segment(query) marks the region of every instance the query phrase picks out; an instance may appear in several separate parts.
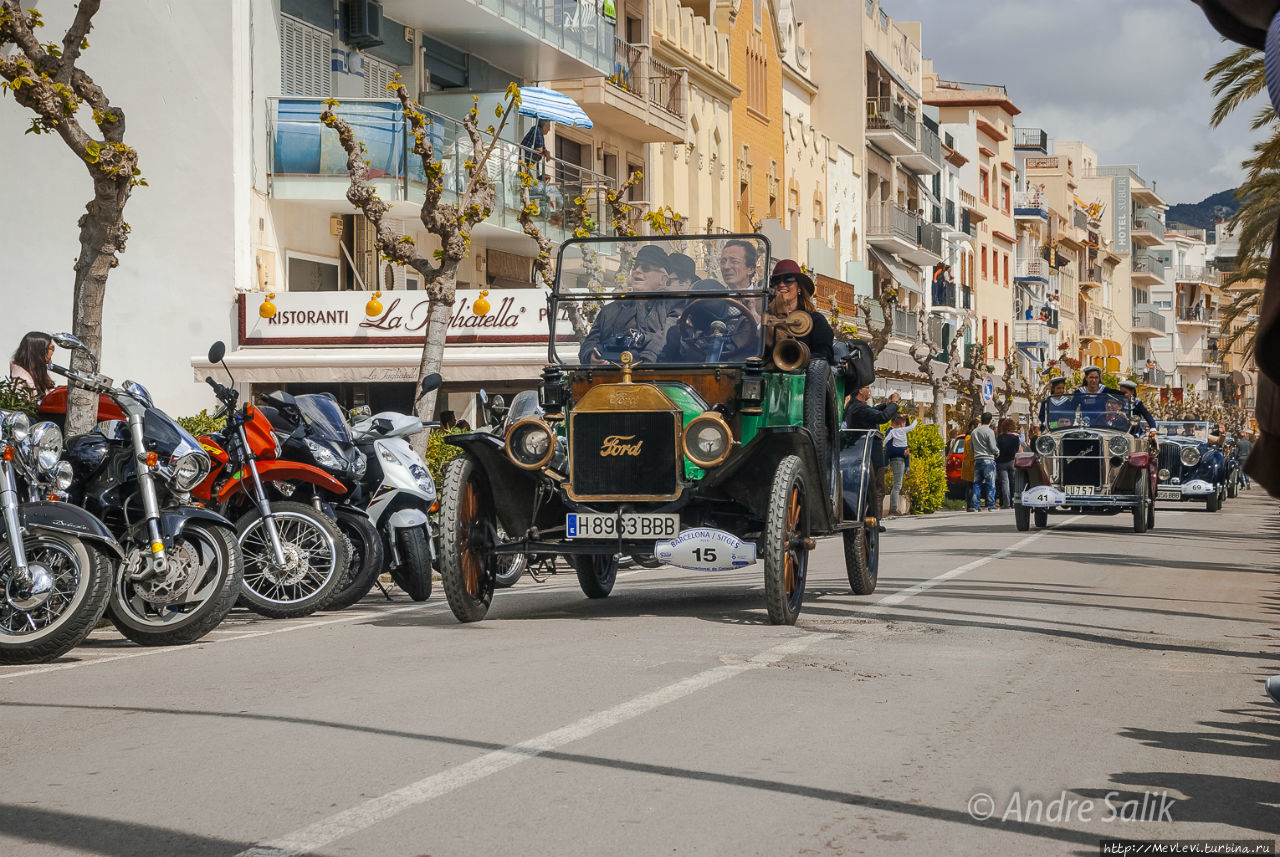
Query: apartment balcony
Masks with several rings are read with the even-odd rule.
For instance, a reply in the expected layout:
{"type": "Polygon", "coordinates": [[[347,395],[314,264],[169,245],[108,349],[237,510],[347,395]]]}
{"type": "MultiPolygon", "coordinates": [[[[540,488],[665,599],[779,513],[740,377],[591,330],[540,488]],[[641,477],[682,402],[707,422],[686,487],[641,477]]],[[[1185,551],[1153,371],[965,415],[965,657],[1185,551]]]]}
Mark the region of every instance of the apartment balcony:
{"type": "Polygon", "coordinates": [[[1084,231],[1088,230],[1090,221],[1088,213],[1084,210],[1079,208],[1073,208],[1072,215],[1072,223],[1073,227],[1084,231]]]}
{"type": "Polygon", "coordinates": [[[1048,285],[1054,272],[1047,260],[1036,258],[1018,259],[1015,266],[1014,280],[1037,282],[1048,285]]]}
{"type": "Polygon", "coordinates": [[[941,142],[936,132],[921,123],[918,127],[918,145],[914,150],[899,156],[899,160],[902,165],[913,172],[924,175],[930,175],[939,171],[942,163],[942,153],[941,142]]]}
{"type": "Polygon", "coordinates": [[[1188,284],[1207,285],[1214,288],[1221,288],[1223,284],[1222,273],[1206,266],[1177,266],[1173,280],[1178,284],[1188,284]]]}
{"type": "Polygon", "coordinates": [[[613,70],[608,76],[552,81],[551,86],[579,103],[598,125],[643,143],[679,142],[684,140],[688,126],[687,87],[685,73],[674,69],[653,58],[650,46],[632,44],[615,37],[613,70]]]}
{"type": "Polygon", "coordinates": [[[1148,367],[1143,363],[1135,363],[1130,370],[1139,378],[1141,384],[1153,386],[1164,386],[1168,380],[1167,374],[1164,370],[1157,367],[1148,367]]]}
{"type": "MultiPolygon", "coordinates": [[[[892,311],[891,332],[894,337],[912,342],[917,339],[918,331],[918,316],[914,313],[893,307],[892,311]]],[[[879,301],[873,299],[869,303],[872,328],[880,329],[884,322],[884,307],[879,301]]]]}
{"type": "Polygon", "coordinates": [[[1104,335],[1104,323],[1102,318],[1094,313],[1090,313],[1087,317],[1080,322],[1078,328],[1079,337],[1082,342],[1091,342],[1103,340],[1104,335]]]}
{"type": "Polygon", "coordinates": [[[1138,246],[1157,246],[1164,243],[1166,228],[1157,211],[1150,209],[1139,209],[1135,214],[1131,231],[1131,237],[1134,244],[1138,246]]]}
{"type": "Polygon", "coordinates": [[[613,69],[615,25],[599,13],[597,4],[566,0],[452,0],[445,13],[435,4],[414,0],[382,0],[384,15],[415,29],[426,31],[434,38],[493,63],[516,77],[531,80],[565,80],[611,74],[613,69]]]}
{"type": "MultiPolygon", "coordinates": [[[[337,204],[344,210],[352,210],[345,196],[350,184],[346,166],[346,155],[335,132],[321,124],[319,117],[325,106],[322,99],[277,98],[269,100],[267,190],[273,199],[321,202],[327,211],[337,204]]],[[[344,99],[337,112],[350,123],[357,138],[364,144],[369,165],[369,179],[380,198],[390,203],[394,217],[415,217],[424,202],[427,186],[422,161],[410,151],[413,142],[399,101],[344,99]]],[[[581,195],[587,199],[590,215],[598,225],[609,222],[603,195],[616,185],[609,177],[568,162],[552,159],[546,163],[547,182],[534,189],[532,196],[540,210],[533,220],[545,235],[558,243],[572,236],[576,224],[566,220],[567,203],[581,195]]],[[[517,218],[522,208],[520,171],[528,153],[515,143],[500,141],[485,165],[495,186],[496,198],[492,213],[480,226],[481,234],[487,226],[519,235],[526,241],[517,218]]],[[[442,115],[432,114],[428,132],[436,160],[442,165],[443,203],[457,203],[467,184],[465,163],[475,154],[462,123],[442,115]]]]}
{"type": "Polygon", "coordinates": [[[918,112],[913,106],[890,97],[878,98],[867,98],[866,103],[866,141],[875,144],[891,155],[899,157],[918,153],[918,133],[921,126],[918,112]]]}
{"type": "Polygon", "coordinates": [[[1032,220],[1040,220],[1048,222],[1049,206],[1046,196],[1038,190],[1019,191],[1014,194],[1013,212],[1015,220],[1021,219],[1032,220]]]}
{"type": "Polygon", "coordinates": [[[1131,279],[1134,285],[1160,285],[1164,283],[1166,270],[1165,265],[1159,258],[1145,254],[1135,254],[1131,260],[1131,279]]]}
{"type": "Polygon", "coordinates": [[[1044,130],[1036,128],[1014,128],[1014,148],[1018,151],[1035,151],[1047,155],[1047,145],[1048,139],[1047,134],[1044,130]]]}
{"type": "Polygon", "coordinates": [[[941,230],[934,224],[925,222],[919,215],[892,202],[868,206],[866,235],[869,244],[919,266],[936,265],[942,261],[942,249],[941,230]]]}
{"type": "Polygon", "coordinates": [[[1013,334],[1016,345],[1021,348],[1046,348],[1050,346],[1050,328],[1047,322],[1039,321],[1015,321],[1013,327],[1013,334]]]}
{"type": "Polygon", "coordinates": [[[1104,281],[1104,273],[1101,266],[1087,266],[1083,271],[1078,285],[1081,292],[1087,294],[1093,290],[1101,288],[1104,281]]]}
{"type": "Polygon", "coordinates": [[[939,312],[949,313],[953,311],[961,314],[972,311],[972,287],[951,283],[945,287],[940,301],[935,299],[932,305],[932,309],[939,312]]]}
{"type": "Polygon", "coordinates": [[[1179,305],[1177,309],[1177,325],[1181,327],[1194,328],[1192,327],[1219,328],[1220,318],[1215,310],[1208,309],[1199,303],[1195,305],[1179,305]]]}
{"type": "Polygon", "coordinates": [[[1166,335],[1166,321],[1160,313],[1149,310],[1134,311],[1132,318],[1131,335],[1135,337],[1154,338],[1166,335]]]}

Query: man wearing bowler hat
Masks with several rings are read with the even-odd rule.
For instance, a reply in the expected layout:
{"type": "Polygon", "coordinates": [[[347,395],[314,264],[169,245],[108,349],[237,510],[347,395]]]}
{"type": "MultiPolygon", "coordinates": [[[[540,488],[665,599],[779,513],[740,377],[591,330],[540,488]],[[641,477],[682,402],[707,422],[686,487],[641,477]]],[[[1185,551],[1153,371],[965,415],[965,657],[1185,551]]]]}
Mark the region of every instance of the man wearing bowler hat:
{"type": "Polygon", "coordinates": [[[670,260],[667,253],[656,245],[645,245],[637,252],[627,284],[627,293],[646,296],[636,299],[620,298],[603,307],[580,347],[580,362],[595,364],[617,362],[624,351],[630,351],[635,362],[653,362],[667,342],[668,332],[678,319],[677,301],[648,297],[649,293],[660,293],[668,288],[670,260]]]}

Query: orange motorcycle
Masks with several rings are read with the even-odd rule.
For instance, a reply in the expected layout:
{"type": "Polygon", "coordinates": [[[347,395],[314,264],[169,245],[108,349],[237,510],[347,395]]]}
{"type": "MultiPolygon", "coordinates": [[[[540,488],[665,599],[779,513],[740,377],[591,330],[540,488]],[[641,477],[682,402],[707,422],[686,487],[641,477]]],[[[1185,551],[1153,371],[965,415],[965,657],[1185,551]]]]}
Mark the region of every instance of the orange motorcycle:
{"type": "MultiPolygon", "coordinates": [[[[211,472],[192,492],[195,497],[210,504],[234,522],[246,566],[239,599],[244,606],[266,617],[283,618],[308,615],[327,606],[346,574],[351,560],[350,545],[338,526],[333,510],[320,500],[320,494],[341,495],[348,489],[340,482],[313,465],[279,459],[280,447],[268,417],[249,401],[238,407],[238,391],[205,377],[223,407],[219,414],[227,419],[225,430],[198,438],[212,460],[211,472]],[[310,494],[312,503],[289,499],[310,494]]],[[[217,341],[209,351],[210,364],[222,363],[226,346],[217,341]]]]}

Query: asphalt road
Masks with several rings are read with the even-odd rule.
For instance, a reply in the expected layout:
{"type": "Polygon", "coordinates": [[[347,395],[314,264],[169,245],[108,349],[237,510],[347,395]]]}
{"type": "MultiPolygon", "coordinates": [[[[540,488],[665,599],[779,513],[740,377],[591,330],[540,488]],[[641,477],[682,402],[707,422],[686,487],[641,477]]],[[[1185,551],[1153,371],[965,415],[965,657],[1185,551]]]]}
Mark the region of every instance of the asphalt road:
{"type": "Polygon", "coordinates": [[[283,622],[238,612],[200,645],[143,650],[102,629],[58,664],[0,669],[0,855],[432,855],[760,855],[1097,854],[1099,839],[1249,838],[1273,840],[1280,828],[1280,709],[1264,697],[1259,679],[1280,669],[1279,507],[1253,490],[1214,515],[1196,507],[1160,506],[1154,531],[1136,536],[1123,518],[1052,518],[1048,531],[1016,533],[1011,513],[953,513],[888,523],[877,593],[861,598],[850,595],[838,542],[823,541],[813,557],[804,613],[795,628],[769,626],[763,608],[760,569],[713,576],[668,569],[624,571],[610,599],[588,602],[570,573],[500,591],[486,622],[462,627],[452,619],[438,587],[427,604],[370,599],[350,610],[283,622]]]}

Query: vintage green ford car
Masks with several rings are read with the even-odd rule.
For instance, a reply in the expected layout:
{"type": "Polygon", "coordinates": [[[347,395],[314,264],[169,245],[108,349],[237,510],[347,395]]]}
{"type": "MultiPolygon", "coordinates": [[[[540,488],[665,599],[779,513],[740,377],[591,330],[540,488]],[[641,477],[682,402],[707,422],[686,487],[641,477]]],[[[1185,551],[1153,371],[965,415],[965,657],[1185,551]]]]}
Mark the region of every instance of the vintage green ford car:
{"type": "Polygon", "coordinates": [[[808,317],[770,315],[769,244],[759,234],[574,240],[562,246],[549,305],[550,346],[539,394],[541,413],[509,423],[503,437],[480,432],[448,438],[462,450],[447,469],[442,493],[440,567],[448,602],[459,621],[477,621],[486,615],[494,593],[495,557],[512,553],[564,555],[575,569],[583,592],[592,599],[610,595],[622,556],[704,572],[727,571],[762,563],[767,614],[774,624],[792,624],[800,612],[814,537],[842,534],[849,580],[855,595],[874,590],[878,566],[878,525],[871,482],[881,452],[879,432],[842,430],[840,417],[846,391],[872,383],[872,355],[864,343],[836,343],[835,365],[810,357],[799,340],[808,317]],[[669,280],[661,268],[666,261],[694,277],[669,280]]]}

